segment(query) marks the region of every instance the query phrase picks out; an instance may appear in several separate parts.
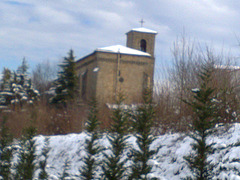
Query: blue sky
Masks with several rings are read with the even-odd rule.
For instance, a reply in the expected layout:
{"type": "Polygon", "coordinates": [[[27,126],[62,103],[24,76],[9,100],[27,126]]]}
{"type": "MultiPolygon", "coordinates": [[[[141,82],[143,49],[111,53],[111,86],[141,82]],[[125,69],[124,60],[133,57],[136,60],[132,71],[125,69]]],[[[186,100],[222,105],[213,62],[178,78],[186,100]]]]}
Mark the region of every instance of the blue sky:
{"type": "Polygon", "coordinates": [[[0,71],[5,67],[15,70],[19,65],[25,56],[32,69],[37,64],[48,60],[53,63],[60,61],[68,52],[72,47],[77,58],[80,58],[95,50],[96,48],[118,44],[126,45],[126,32],[133,28],[140,27],[139,21],[143,18],[145,22],[144,27],[158,31],[155,50],[156,62],[156,67],[161,68],[161,64],[169,64],[172,59],[171,50],[174,40],[183,33],[183,28],[187,37],[194,39],[203,44],[208,44],[217,51],[223,50],[231,53],[238,58],[240,51],[236,37],[240,37],[240,10],[240,1],[234,0],[132,0],[14,0],[10,1],[4,0],[0,0],[0,71]]]}

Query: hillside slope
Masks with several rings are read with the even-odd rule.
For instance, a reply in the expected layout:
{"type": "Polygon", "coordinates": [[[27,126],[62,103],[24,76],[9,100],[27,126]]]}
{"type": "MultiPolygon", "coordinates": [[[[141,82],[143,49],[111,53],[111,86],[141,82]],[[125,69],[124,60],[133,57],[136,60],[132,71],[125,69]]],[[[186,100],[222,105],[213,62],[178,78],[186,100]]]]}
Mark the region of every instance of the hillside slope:
{"type": "MultiPolygon", "coordinates": [[[[183,157],[187,155],[191,152],[191,145],[192,140],[184,134],[174,133],[176,134],[167,134],[159,136],[157,138],[152,144],[151,148],[155,149],[160,147],[159,151],[150,161],[154,166],[151,176],[157,177],[162,180],[178,180],[185,177],[191,173],[183,157]]],[[[214,169],[215,179],[225,179],[236,180],[240,179],[240,124],[236,123],[231,127],[227,129],[226,127],[218,127],[216,134],[208,139],[209,142],[215,142],[214,148],[215,148],[214,154],[209,159],[217,165],[214,169]]],[[[49,154],[47,170],[50,175],[51,179],[58,179],[63,171],[62,170],[64,163],[67,158],[70,162],[70,168],[69,172],[72,176],[73,180],[79,173],[78,170],[82,165],[82,159],[85,154],[84,148],[85,140],[88,136],[85,132],[78,134],[74,134],[54,136],[49,136],[50,146],[51,149],[49,154]]],[[[43,146],[45,136],[37,136],[36,138],[38,146],[37,149],[37,154],[40,154],[43,146]]],[[[105,134],[100,141],[101,145],[106,148],[110,146],[105,134]]],[[[132,147],[137,148],[135,141],[135,137],[131,136],[129,140],[129,143],[132,147]]],[[[128,158],[129,150],[128,148],[125,152],[125,158],[128,158]]],[[[101,160],[103,156],[97,157],[101,160]]],[[[132,162],[129,159],[128,165],[132,162]]],[[[99,173],[101,173],[101,169],[99,169],[99,173]]]]}

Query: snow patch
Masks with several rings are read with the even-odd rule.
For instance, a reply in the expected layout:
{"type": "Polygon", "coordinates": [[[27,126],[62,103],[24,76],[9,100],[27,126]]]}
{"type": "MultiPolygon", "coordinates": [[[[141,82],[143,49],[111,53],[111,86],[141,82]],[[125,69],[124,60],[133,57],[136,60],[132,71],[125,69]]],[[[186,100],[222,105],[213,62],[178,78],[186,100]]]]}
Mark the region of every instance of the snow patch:
{"type": "Polygon", "coordinates": [[[192,92],[196,93],[200,92],[200,89],[198,88],[194,88],[193,87],[192,92]]]}
{"type": "Polygon", "coordinates": [[[135,31],[139,32],[148,33],[157,34],[157,31],[156,31],[142,27],[138,28],[135,28],[130,31],[135,31]]]}
{"type": "Polygon", "coordinates": [[[95,67],[93,70],[93,72],[98,72],[99,71],[99,67],[95,67]]]}
{"type": "Polygon", "coordinates": [[[113,45],[115,46],[110,46],[96,49],[97,52],[107,52],[112,53],[127,54],[131,55],[146,56],[151,56],[150,54],[145,52],[134,49],[120,45],[113,45]]]}
{"type": "MultiPolygon", "coordinates": [[[[183,158],[191,153],[191,144],[193,140],[184,134],[178,133],[170,134],[158,135],[149,148],[153,150],[158,150],[157,152],[149,162],[153,167],[152,172],[147,176],[150,178],[155,178],[163,180],[178,180],[192,175],[185,159],[183,158]]],[[[60,177],[65,160],[70,160],[70,169],[68,173],[75,179],[74,177],[79,174],[79,169],[83,164],[82,160],[86,154],[85,147],[86,140],[89,136],[87,133],[83,132],[79,134],[73,134],[53,136],[39,136],[35,137],[37,146],[37,156],[39,159],[44,145],[44,139],[49,137],[49,147],[50,145],[49,157],[47,161],[47,171],[50,176],[50,180],[57,179],[60,177]]],[[[240,123],[236,123],[229,128],[222,126],[217,128],[218,133],[208,138],[208,142],[214,142],[215,151],[209,158],[216,166],[213,170],[215,180],[220,179],[239,180],[240,178],[239,174],[240,170],[240,145],[240,123]]],[[[130,148],[137,149],[139,148],[136,142],[136,138],[132,134],[128,140],[129,147],[125,150],[123,158],[128,158],[127,166],[131,163],[130,148]]],[[[99,140],[99,144],[106,149],[98,158],[102,161],[104,157],[103,153],[110,153],[108,149],[110,144],[106,134],[103,134],[102,138],[99,140]]],[[[100,169],[97,173],[101,173],[100,169]]]]}

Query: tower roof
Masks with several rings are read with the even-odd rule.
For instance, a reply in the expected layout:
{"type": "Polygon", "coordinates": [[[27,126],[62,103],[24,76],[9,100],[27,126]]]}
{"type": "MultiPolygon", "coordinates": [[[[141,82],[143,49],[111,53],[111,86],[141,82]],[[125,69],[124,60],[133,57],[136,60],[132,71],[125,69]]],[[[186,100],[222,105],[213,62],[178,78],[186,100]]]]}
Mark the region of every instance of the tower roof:
{"type": "Polygon", "coordinates": [[[142,27],[138,28],[135,28],[129,31],[129,32],[133,31],[145,33],[157,34],[157,31],[156,31],[142,27]]]}
{"type": "Polygon", "coordinates": [[[144,52],[134,49],[120,45],[113,45],[115,46],[110,46],[101,48],[97,48],[96,51],[99,52],[117,53],[132,55],[145,56],[152,56],[148,53],[144,52]]]}

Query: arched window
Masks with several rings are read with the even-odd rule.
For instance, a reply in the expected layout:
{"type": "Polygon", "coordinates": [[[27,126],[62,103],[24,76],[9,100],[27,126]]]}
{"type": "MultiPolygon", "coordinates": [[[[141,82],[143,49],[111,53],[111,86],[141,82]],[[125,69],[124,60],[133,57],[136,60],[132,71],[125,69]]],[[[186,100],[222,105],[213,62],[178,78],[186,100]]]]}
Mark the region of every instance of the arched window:
{"type": "Polygon", "coordinates": [[[147,52],[146,51],[146,47],[147,45],[146,40],[142,39],[140,42],[140,47],[141,51],[147,52]]]}

